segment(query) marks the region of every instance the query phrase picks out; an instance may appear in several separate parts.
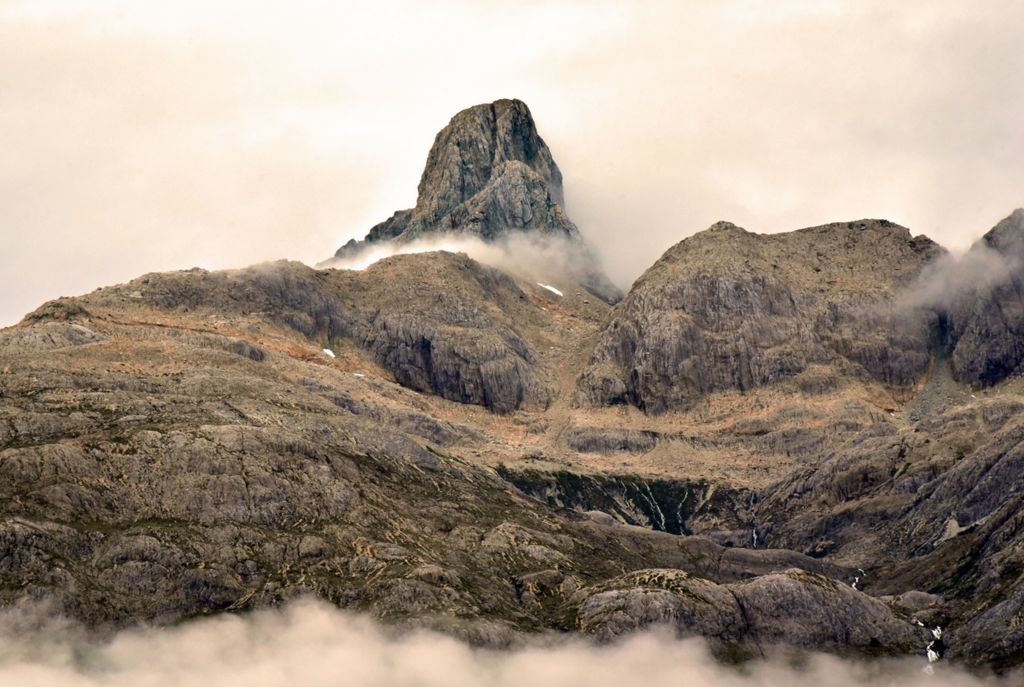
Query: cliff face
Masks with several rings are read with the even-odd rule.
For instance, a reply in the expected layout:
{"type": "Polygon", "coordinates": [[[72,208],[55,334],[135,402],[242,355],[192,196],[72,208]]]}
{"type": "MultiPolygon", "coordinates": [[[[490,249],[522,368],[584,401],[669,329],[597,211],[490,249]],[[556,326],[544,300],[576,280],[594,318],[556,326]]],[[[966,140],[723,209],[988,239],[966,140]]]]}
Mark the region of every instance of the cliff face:
{"type": "MultiPolygon", "coordinates": [[[[528,186],[544,204],[556,207],[563,205],[562,176],[545,142],[540,138],[531,114],[525,103],[517,100],[500,100],[493,103],[472,107],[457,114],[437,136],[432,147],[418,188],[417,213],[426,227],[435,228],[443,225],[454,210],[482,192],[496,202],[523,195],[515,186],[528,186]]],[[[574,228],[562,216],[545,229],[574,233],[574,228]]],[[[530,219],[520,216],[520,222],[507,227],[526,228],[530,219]]],[[[454,218],[447,226],[459,226],[461,222],[454,218]]],[[[491,229],[499,229],[500,225],[491,225],[491,229]]]]}
{"type": "Polygon", "coordinates": [[[428,155],[419,185],[416,207],[398,212],[371,229],[363,241],[351,240],[336,252],[335,259],[352,259],[371,246],[385,242],[407,243],[415,240],[448,237],[471,237],[495,243],[516,235],[558,240],[557,249],[567,253],[568,277],[607,302],[621,298],[621,293],[605,276],[584,243],[579,231],[565,213],[561,174],[544,140],[540,137],[528,106],[519,100],[502,100],[475,106],[456,114],[445,128],[438,133],[428,155]]]}
{"type": "Polygon", "coordinates": [[[991,268],[979,278],[978,284],[955,299],[950,311],[955,347],[952,354],[953,369],[958,381],[981,387],[993,386],[1016,373],[1024,361],[1024,210],[1018,209],[999,223],[972,247],[971,253],[985,256],[978,263],[991,268]]]}
{"type": "MultiPolygon", "coordinates": [[[[474,106],[455,115],[447,126],[438,133],[432,146],[418,188],[416,208],[399,212],[371,230],[365,240],[369,243],[394,239],[405,241],[441,233],[467,233],[491,240],[509,231],[530,230],[578,238],[578,231],[563,212],[562,176],[547,146],[538,133],[531,114],[525,103],[517,100],[500,100],[493,103],[474,106]]],[[[340,257],[359,249],[359,244],[353,241],[340,249],[336,255],[340,257]]]]}
{"type": "Polygon", "coordinates": [[[903,308],[895,299],[940,252],[936,245],[923,237],[913,238],[907,230],[884,221],[864,220],[771,235],[755,235],[728,223],[720,223],[677,244],[636,282],[627,297],[614,308],[589,364],[578,381],[579,402],[592,405],[627,403],[654,414],[688,406],[711,392],[750,389],[799,377],[815,365],[817,377],[857,376],[878,381],[900,391],[910,391],[929,369],[936,317],[931,311],[903,308]]]}

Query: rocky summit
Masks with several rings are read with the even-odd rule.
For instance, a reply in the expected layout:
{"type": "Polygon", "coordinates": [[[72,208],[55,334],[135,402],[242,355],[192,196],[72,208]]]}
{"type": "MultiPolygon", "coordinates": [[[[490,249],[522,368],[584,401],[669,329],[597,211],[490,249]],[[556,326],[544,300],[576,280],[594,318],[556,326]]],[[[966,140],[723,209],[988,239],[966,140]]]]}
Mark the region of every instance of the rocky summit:
{"type": "Polygon", "coordinates": [[[606,278],[564,209],[562,175],[543,139],[539,135],[529,108],[520,100],[499,100],[492,103],[475,106],[458,113],[435,137],[420,181],[416,207],[394,213],[390,218],[373,227],[362,241],[351,240],[335,252],[336,260],[355,259],[366,250],[390,242],[402,243],[450,238],[472,238],[499,243],[512,237],[527,236],[545,243],[554,242],[564,257],[559,266],[568,266],[574,279],[594,295],[611,303],[621,298],[621,291],[606,278]]]}
{"type": "MultiPolygon", "coordinates": [[[[429,626],[486,646],[510,646],[541,633],[575,633],[606,640],[658,624],[682,636],[704,636],[723,660],[758,657],[779,646],[861,655],[923,655],[929,642],[940,659],[1001,670],[1024,664],[1024,282],[1024,210],[1003,220],[960,259],[888,220],[858,220],[763,236],[723,221],[670,247],[617,304],[594,296],[594,273],[568,271],[547,283],[445,251],[393,255],[359,271],[281,261],[223,273],[197,270],[155,274],[45,304],[0,334],[0,605],[64,614],[98,633],[216,613],[241,613],[309,595],[404,626],[429,626]]],[[[396,214],[342,254],[376,243],[404,244],[434,233],[470,233],[490,242],[516,231],[557,234],[566,250],[583,250],[580,234],[564,213],[560,173],[523,103],[508,100],[465,110],[439,134],[429,156],[416,207],[396,214]]]]}
{"type": "Polygon", "coordinates": [[[880,382],[896,394],[911,390],[930,369],[936,313],[903,306],[896,297],[941,251],[927,237],[911,237],[909,230],[885,221],[863,220],[765,236],[751,233],[724,221],[674,246],[635,283],[626,300],[615,308],[579,385],[580,400],[596,404],[629,403],[654,414],[697,402],[709,392],[750,389],[799,378],[806,385],[826,385],[841,375],[880,382]]]}

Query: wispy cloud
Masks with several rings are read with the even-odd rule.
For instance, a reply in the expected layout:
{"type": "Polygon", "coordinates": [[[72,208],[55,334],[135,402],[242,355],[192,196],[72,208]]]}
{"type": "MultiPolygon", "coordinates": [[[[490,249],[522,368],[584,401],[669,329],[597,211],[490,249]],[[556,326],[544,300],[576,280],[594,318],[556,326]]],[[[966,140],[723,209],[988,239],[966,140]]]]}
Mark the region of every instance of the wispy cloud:
{"type": "Polygon", "coordinates": [[[982,295],[1007,282],[1012,276],[1021,274],[1022,262],[1017,256],[1002,253],[980,242],[966,252],[945,254],[926,267],[915,281],[900,295],[901,305],[912,307],[924,307],[945,311],[952,307],[959,297],[972,293],[982,295]]]}

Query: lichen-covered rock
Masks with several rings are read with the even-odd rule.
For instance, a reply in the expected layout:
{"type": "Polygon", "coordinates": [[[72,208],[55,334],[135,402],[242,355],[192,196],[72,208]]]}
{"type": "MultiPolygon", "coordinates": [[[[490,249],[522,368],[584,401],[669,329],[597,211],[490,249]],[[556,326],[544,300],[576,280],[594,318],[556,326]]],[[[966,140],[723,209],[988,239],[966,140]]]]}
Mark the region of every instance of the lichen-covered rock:
{"type": "MultiPolygon", "coordinates": [[[[563,205],[562,176],[547,146],[538,133],[531,114],[526,104],[518,100],[499,100],[492,103],[471,107],[455,115],[446,127],[439,132],[430,151],[418,189],[417,211],[425,228],[441,225],[446,216],[489,186],[499,181],[506,169],[517,169],[508,163],[522,163],[521,173],[528,171],[542,186],[555,205],[563,205]]],[[[573,231],[565,223],[550,230],[573,231]]]]}
{"type": "Polygon", "coordinates": [[[594,589],[584,589],[577,593],[574,600],[578,600],[577,625],[581,631],[606,639],[653,626],[668,625],[682,636],[702,636],[738,642],[746,638],[746,627],[741,610],[734,595],[725,586],[673,569],[637,571],[606,582],[594,589]]]}
{"type": "MultiPolygon", "coordinates": [[[[927,623],[951,628],[947,642],[960,659],[1006,666],[1019,661],[1024,649],[1024,637],[1007,623],[1019,598],[1020,571],[1024,568],[1024,427],[1019,402],[1010,398],[970,399],[969,404],[937,410],[901,429],[863,431],[830,447],[818,463],[797,471],[764,491],[753,513],[767,545],[793,550],[867,569],[848,576],[847,582],[876,595],[890,595],[901,600],[909,590],[922,599],[910,603],[927,623]]],[[[896,607],[909,605],[897,600],[896,607]]]]}
{"type": "MultiPolygon", "coordinates": [[[[579,233],[563,212],[562,176],[547,146],[538,134],[531,114],[525,103],[517,100],[499,100],[462,110],[437,134],[419,184],[415,209],[399,211],[388,220],[374,227],[365,240],[370,243],[393,239],[406,241],[436,233],[465,232],[490,240],[510,231],[527,229],[576,237],[579,233]]],[[[339,257],[359,248],[356,244],[338,249],[339,257]]]]}
{"type": "Polygon", "coordinates": [[[503,414],[519,408],[545,408],[553,393],[521,328],[537,322],[542,312],[528,300],[513,280],[501,272],[483,266],[461,254],[435,253],[388,258],[360,273],[344,273],[345,278],[354,288],[345,289],[350,298],[358,292],[359,298],[350,300],[354,311],[361,313],[362,342],[401,384],[420,391],[430,391],[450,400],[484,406],[503,414]]]}
{"type": "Polygon", "coordinates": [[[518,161],[509,161],[502,164],[494,170],[495,177],[475,195],[446,215],[447,228],[453,233],[468,233],[489,240],[495,239],[511,230],[535,230],[539,232],[560,234],[567,238],[578,238],[578,232],[554,197],[545,181],[525,163],[518,161]]]}
{"type": "Polygon", "coordinates": [[[882,602],[832,579],[800,570],[788,570],[783,572],[762,576],[730,586],[743,610],[750,634],[763,644],[785,644],[807,647],[876,649],[908,654],[926,643],[927,631],[898,616],[882,602]]]}
{"type": "Polygon", "coordinates": [[[63,321],[40,322],[35,325],[0,333],[0,352],[10,355],[32,351],[39,351],[84,345],[103,340],[103,336],[80,324],[63,321]]]}
{"type": "Polygon", "coordinates": [[[951,657],[980,665],[984,664],[1003,670],[1018,666],[1024,657],[1024,623],[1020,622],[1024,614],[1024,584],[1018,583],[1007,598],[983,612],[961,631],[956,634],[957,641],[952,644],[951,657]]]}

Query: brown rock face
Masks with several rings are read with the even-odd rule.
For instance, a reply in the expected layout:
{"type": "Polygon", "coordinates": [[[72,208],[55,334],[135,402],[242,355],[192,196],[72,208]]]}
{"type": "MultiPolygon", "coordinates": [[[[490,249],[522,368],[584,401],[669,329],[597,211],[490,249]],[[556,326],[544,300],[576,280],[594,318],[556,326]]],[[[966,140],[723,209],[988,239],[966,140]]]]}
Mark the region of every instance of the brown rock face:
{"type": "Polygon", "coordinates": [[[591,360],[578,382],[578,400],[584,404],[632,404],[652,414],[685,407],[707,392],[752,389],[796,376],[813,364],[832,366],[839,372],[875,380],[900,390],[911,387],[928,371],[936,316],[925,309],[904,309],[895,302],[896,291],[913,280],[938,253],[938,247],[925,237],[912,238],[906,229],[885,221],[865,220],[816,227],[783,234],[757,235],[723,222],[678,243],[638,280],[626,298],[614,308],[591,360]]]}
{"type": "Polygon", "coordinates": [[[593,294],[607,301],[619,300],[621,293],[603,274],[584,244],[579,232],[565,212],[561,173],[544,141],[539,135],[528,107],[520,100],[500,100],[475,106],[458,113],[436,136],[418,187],[416,208],[397,212],[389,219],[373,227],[362,242],[351,241],[337,251],[335,257],[346,258],[356,256],[369,245],[389,241],[404,242],[440,236],[469,236],[492,242],[520,233],[566,241],[556,247],[569,252],[566,262],[574,273],[569,275],[593,294]]]}

